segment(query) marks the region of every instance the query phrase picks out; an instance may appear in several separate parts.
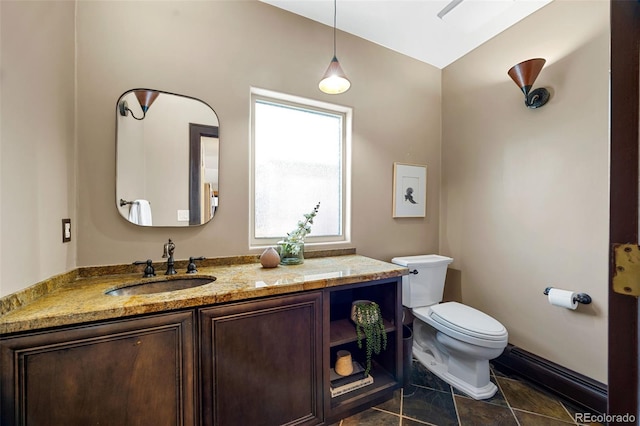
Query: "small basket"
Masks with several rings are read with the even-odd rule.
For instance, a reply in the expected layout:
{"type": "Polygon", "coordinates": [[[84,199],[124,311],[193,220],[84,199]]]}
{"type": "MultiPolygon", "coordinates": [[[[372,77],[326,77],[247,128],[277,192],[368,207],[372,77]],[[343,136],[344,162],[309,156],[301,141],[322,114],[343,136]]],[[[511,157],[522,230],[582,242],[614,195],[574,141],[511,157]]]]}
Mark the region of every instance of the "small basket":
{"type": "Polygon", "coordinates": [[[347,376],[353,373],[353,364],[351,354],[349,351],[343,350],[337,351],[337,359],[335,365],[335,372],[341,376],[347,376]]]}

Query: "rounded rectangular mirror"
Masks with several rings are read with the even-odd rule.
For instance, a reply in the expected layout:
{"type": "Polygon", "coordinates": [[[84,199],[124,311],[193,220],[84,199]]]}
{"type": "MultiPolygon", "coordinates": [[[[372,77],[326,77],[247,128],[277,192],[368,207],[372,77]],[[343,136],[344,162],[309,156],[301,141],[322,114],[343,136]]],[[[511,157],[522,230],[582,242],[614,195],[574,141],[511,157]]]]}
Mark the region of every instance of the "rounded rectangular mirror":
{"type": "Polygon", "coordinates": [[[121,216],[130,222],[142,226],[175,227],[201,225],[212,219],[218,206],[219,122],[217,115],[209,105],[198,99],[151,89],[135,89],[126,92],[119,98],[116,107],[116,206],[121,216]]]}

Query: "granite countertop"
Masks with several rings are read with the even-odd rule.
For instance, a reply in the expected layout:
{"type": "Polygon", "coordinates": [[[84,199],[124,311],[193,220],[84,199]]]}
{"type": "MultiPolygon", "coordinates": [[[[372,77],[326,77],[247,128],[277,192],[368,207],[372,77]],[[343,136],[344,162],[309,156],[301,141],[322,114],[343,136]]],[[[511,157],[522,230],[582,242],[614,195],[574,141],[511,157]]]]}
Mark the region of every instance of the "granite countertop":
{"type": "Polygon", "coordinates": [[[197,275],[185,274],[185,270],[176,268],[180,277],[215,276],[216,280],[211,283],[189,289],[144,295],[124,296],[106,295],[108,291],[142,282],[165,279],[161,265],[156,266],[156,277],[144,279],[140,272],[96,276],[88,273],[78,275],[66,282],[52,288],[32,300],[8,309],[0,317],[0,334],[4,334],[97,321],[149,313],[160,312],[296,292],[395,277],[407,274],[407,268],[358,255],[347,255],[306,259],[303,264],[266,269],[256,262],[227,264],[223,262],[206,262],[204,266],[198,266],[197,275]]]}

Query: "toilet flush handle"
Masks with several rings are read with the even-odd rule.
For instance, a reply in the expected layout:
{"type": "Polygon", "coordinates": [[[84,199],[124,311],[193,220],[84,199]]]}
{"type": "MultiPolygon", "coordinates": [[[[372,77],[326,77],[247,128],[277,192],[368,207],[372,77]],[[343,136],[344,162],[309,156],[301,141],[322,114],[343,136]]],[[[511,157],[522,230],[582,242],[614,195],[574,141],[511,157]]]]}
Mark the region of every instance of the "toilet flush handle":
{"type": "Polygon", "coordinates": [[[417,275],[418,274],[418,270],[416,269],[413,270],[408,272],[411,274],[417,275]]]}

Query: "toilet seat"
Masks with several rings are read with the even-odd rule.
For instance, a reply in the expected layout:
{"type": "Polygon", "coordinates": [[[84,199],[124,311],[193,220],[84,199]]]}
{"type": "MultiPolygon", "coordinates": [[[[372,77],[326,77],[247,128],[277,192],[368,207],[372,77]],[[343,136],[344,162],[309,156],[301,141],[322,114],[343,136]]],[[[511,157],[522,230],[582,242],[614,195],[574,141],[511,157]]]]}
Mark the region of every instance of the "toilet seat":
{"type": "Polygon", "coordinates": [[[485,313],[468,306],[455,302],[447,302],[426,307],[414,308],[412,311],[416,317],[429,324],[443,333],[466,342],[480,346],[489,347],[504,347],[508,339],[508,333],[505,327],[499,322],[485,313]]]}

